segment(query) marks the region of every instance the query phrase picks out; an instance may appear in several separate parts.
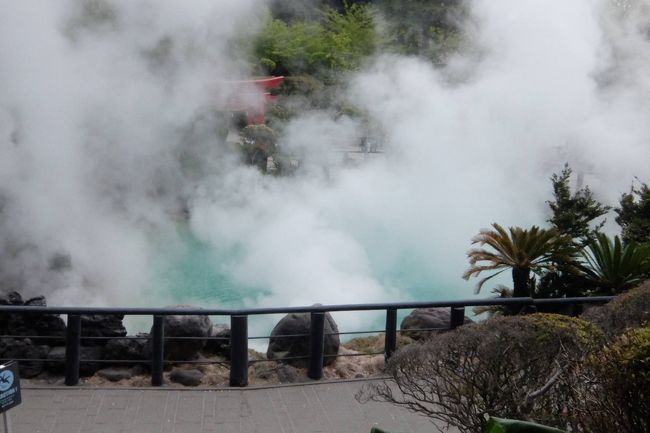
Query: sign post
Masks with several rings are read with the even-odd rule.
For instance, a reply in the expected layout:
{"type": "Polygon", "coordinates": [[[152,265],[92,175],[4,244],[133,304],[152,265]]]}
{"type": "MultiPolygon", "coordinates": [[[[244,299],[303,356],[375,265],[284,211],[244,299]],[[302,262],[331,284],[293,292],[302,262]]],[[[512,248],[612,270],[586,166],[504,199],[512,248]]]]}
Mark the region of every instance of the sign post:
{"type": "Polygon", "coordinates": [[[4,429],[4,433],[11,433],[11,424],[8,412],[7,411],[21,403],[21,395],[19,373],[17,363],[12,361],[6,364],[0,365],[0,411],[3,415],[4,429]]]}

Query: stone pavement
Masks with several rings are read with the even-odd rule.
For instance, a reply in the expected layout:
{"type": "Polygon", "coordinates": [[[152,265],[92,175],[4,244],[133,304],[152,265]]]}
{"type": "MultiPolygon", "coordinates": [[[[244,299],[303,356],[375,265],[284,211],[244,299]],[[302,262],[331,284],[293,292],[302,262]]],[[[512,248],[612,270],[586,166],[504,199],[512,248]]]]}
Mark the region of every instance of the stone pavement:
{"type": "Polygon", "coordinates": [[[251,389],[215,389],[209,390],[169,388],[22,388],[23,404],[10,411],[13,433],[333,433],[369,433],[373,425],[392,431],[411,433],[429,433],[437,430],[427,419],[390,404],[372,402],[360,405],[353,397],[364,381],[319,383],[251,389]]]}

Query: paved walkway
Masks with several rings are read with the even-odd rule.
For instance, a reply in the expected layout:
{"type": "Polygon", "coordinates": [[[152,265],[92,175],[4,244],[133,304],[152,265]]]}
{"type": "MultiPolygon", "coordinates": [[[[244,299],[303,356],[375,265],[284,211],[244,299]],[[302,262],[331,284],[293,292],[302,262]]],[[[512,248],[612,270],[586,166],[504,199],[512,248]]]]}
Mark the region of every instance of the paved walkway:
{"type": "Polygon", "coordinates": [[[22,389],[23,404],[10,411],[13,433],[316,433],[369,433],[373,425],[392,431],[411,433],[430,433],[437,430],[427,419],[386,403],[359,404],[353,397],[364,382],[325,383],[255,389],[200,390],[143,388],[139,389],[60,388],[22,389]]]}

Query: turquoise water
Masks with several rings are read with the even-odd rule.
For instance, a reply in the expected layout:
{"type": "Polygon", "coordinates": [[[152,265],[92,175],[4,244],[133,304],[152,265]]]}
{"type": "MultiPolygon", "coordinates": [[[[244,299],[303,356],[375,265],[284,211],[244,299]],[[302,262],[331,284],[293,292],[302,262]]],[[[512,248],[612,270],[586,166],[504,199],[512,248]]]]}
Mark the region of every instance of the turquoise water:
{"type": "MultiPolygon", "coordinates": [[[[270,294],[269,288],[244,286],[229,275],[229,268],[243,259],[241,248],[236,247],[221,249],[200,240],[193,234],[187,225],[182,224],[177,227],[173,241],[158,238],[155,243],[160,254],[156,261],[156,280],[151,292],[150,306],[164,306],[186,304],[207,308],[227,308],[254,307],[256,298],[270,294]]],[[[428,258],[405,251],[387,257],[381,254],[382,248],[374,248],[370,245],[367,249],[373,273],[382,285],[393,289],[394,298],[385,300],[391,302],[414,300],[446,300],[463,297],[452,285],[458,283],[452,280],[444,282],[432,267],[428,258]]],[[[386,313],[380,312],[335,313],[336,320],[346,314],[365,317],[360,329],[344,328],[340,331],[349,331],[383,329],[386,313]]],[[[249,326],[252,335],[267,335],[281,316],[254,316],[249,326]]],[[[227,323],[227,317],[211,317],[214,323],[227,323]]],[[[400,309],[398,321],[410,311],[400,309]]],[[[341,337],[345,342],[357,335],[341,337]]],[[[361,297],[357,303],[370,302],[361,297]]],[[[263,342],[259,343],[258,351],[263,349],[263,342]]],[[[280,308],[286,305],[273,305],[280,308]]]]}
{"type": "Polygon", "coordinates": [[[207,308],[232,308],[241,307],[245,298],[254,298],[265,293],[265,289],[243,286],[234,282],[228,274],[227,269],[230,263],[237,260],[239,254],[236,249],[225,251],[218,251],[209,244],[201,241],[195,237],[187,226],[182,225],[177,228],[178,241],[175,247],[161,254],[156,266],[158,270],[156,284],[162,291],[161,295],[176,304],[195,304],[207,308]]]}
{"type": "MultiPolygon", "coordinates": [[[[244,306],[244,300],[248,306],[255,306],[255,299],[261,296],[271,294],[267,287],[252,287],[243,285],[230,276],[229,269],[235,264],[243,260],[241,247],[217,248],[198,239],[184,223],[177,227],[175,240],[169,243],[159,238],[155,243],[160,254],[155,267],[156,281],[151,295],[160,296],[160,301],[169,304],[188,304],[199,305],[206,308],[235,308],[244,306]]],[[[433,267],[429,258],[403,251],[389,257],[382,256],[381,252],[386,250],[375,245],[366,245],[373,274],[379,283],[392,290],[394,298],[385,300],[395,302],[413,300],[447,300],[465,297],[472,292],[461,287],[467,286],[459,276],[453,280],[446,281],[433,267]]],[[[361,303],[370,301],[360,298],[356,302],[361,303]]]]}

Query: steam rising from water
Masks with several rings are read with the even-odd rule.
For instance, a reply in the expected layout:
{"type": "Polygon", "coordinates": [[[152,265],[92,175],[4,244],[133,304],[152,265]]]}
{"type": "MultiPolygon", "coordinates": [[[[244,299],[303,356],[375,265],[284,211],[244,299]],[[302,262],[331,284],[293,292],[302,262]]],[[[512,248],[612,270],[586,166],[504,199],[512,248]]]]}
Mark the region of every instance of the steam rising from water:
{"type": "MultiPolygon", "coordinates": [[[[34,294],[46,293],[52,304],[161,305],[194,297],[171,292],[160,280],[161,257],[173,257],[185,248],[178,210],[188,207],[190,236],[209,249],[213,268],[241,293],[244,306],[271,306],[468,297],[473,287],[459,278],[467,264],[465,256],[472,235],[495,220],[505,225],[543,224],[547,216],[544,201],[550,197],[549,176],[568,160],[604,202],[614,203],[636,175],[648,181],[647,164],[650,159],[650,55],[648,7],[630,1],[627,11],[604,0],[560,2],[503,0],[473,0],[466,28],[466,47],[441,70],[417,59],[380,55],[364,70],[350,77],[347,92],[352,102],[371,113],[386,135],[386,154],[354,167],[339,165],[331,150],[361,134],[359,123],[324,112],[308,112],[288,125],[281,143],[303,155],[303,169],[296,177],[274,178],[242,166],[212,132],[211,109],[228,97],[222,79],[246,76],[246,68],[230,57],[231,38],[244,29],[254,32],[259,24],[254,1],[158,2],[2,2],[0,8],[0,285],[34,294]]],[[[207,293],[202,303],[217,306],[220,295],[207,293]]]]}

